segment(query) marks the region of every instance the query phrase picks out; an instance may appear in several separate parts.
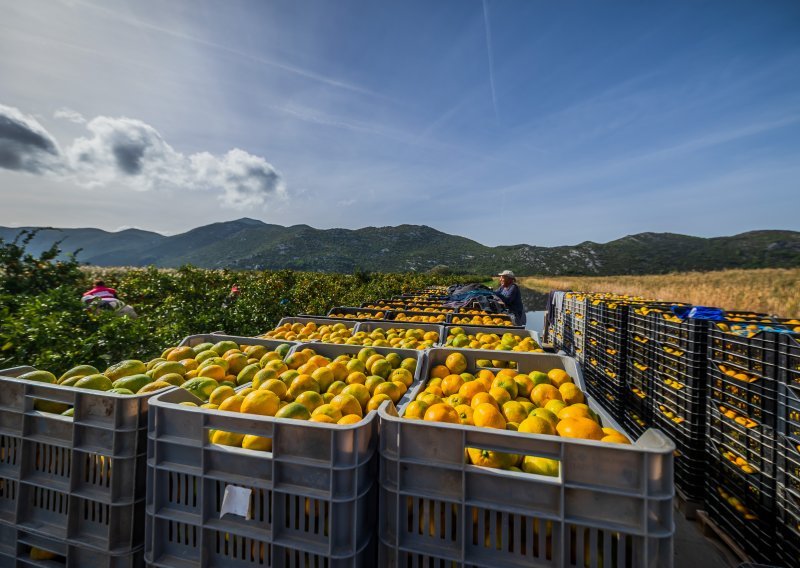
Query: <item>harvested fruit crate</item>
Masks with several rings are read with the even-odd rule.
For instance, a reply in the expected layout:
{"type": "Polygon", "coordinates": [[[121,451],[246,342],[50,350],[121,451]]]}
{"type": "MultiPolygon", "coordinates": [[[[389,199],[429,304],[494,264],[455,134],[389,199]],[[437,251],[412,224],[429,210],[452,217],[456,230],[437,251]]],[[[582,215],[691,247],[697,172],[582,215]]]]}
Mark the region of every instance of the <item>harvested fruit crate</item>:
{"type": "Polygon", "coordinates": [[[136,568],[144,565],[143,546],[120,554],[111,554],[100,552],[94,549],[66,543],[62,540],[48,538],[35,533],[0,524],[0,566],[6,567],[47,566],[65,566],[71,568],[136,568]]]}
{"type": "Polygon", "coordinates": [[[794,439],[800,441],[800,334],[781,334],[778,339],[779,343],[778,350],[778,401],[777,428],[779,433],[794,439]]]}
{"type": "Polygon", "coordinates": [[[465,326],[466,325],[486,327],[509,328],[522,328],[525,327],[512,324],[511,317],[507,314],[496,313],[490,314],[486,313],[482,315],[474,314],[465,314],[458,313],[454,314],[449,314],[446,323],[449,325],[465,326]],[[495,323],[489,324],[483,318],[488,318],[495,323]]]}
{"type": "Polygon", "coordinates": [[[148,439],[148,483],[145,558],[150,566],[294,566],[298,565],[371,566],[375,558],[377,447],[378,421],[376,412],[371,412],[361,421],[351,425],[328,424],[232,413],[185,406],[181,402],[200,402],[189,392],[178,389],[152,401],[148,439]],[[210,444],[209,431],[213,429],[272,438],[272,451],[266,452],[210,444]]]}
{"type": "MultiPolygon", "coordinates": [[[[455,328],[459,328],[464,331],[466,335],[489,334],[495,335],[501,338],[507,334],[514,336],[519,341],[529,338],[533,340],[536,348],[540,348],[537,332],[519,328],[515,328],[505,329],[494,326],[460,326],[448,325],[443,328],[444,332],[440,337],[440,341],[439,346],[444,347],[446,342],[450,336],[451,331],[455,328]]],[[[453,348],[453,346],[447,346],[453,348]]]]}
{"type": "Polygon", "coordinates": [[[147,420],[149,401],[156,394],[126,395],[69,387],[14,378],[35,369],[29,366],[0,371],[0,485],[3,489],[0,525],[19,532],[8,544],[16,553],[40,538],[43,549],[67,558],[71,565],[112,565],[115,559],[125,559],[143,544],[147,420]],[[36,410],[37,400],[75,408],[73,417],[36,410]],[[96,564],[80,563],[94,555],[96,564]]]}
{"type": "MultiPolygon", "coordinates": [[[[632,445],[615,444],[400,418],[385,405],[378,410],[381,416],[380,541],[379,566],[457,565],[462,566],[671,566],[673,525],[672,443],[653,429],[632,445]],[[555,459],[561,461],[557,477],[479,467],[465,463],[465,449],[474,448],[555,459]]],[[[516,362],[521,372],[561,368],[574,377],[577,385],[583,388],[580,370],[573,359],[556,355],[501,352],[503,356],[516,362]]],[[[441,364],[452,351],[432,349],[426,366],[441,364]]],[[[591,400],[588,401],[605,423],[619,429],[614,420],[591,400]]],[[[463,351],[472,369],[485,352],[463,351]]]]}
{"type": "Polygon", "coordinates": [[[784,566],[792,566],[800,556],[800,449],[797,441],[783,436],[779,436],[777,451],[778,456],[776,498],[776,520],[778,524],[779,546],[779,558],[784,566]]]}
{"type": "Polygon", "coordinates": [[[776,422],[778,389],[777,371],[778,333],[767,331],[757,331],[750,337],[729,332],[726,328],[729,324],[725,322],[709,323],[708,350],[708,375],[709,395],[717,400],[728,400],[727,404],[760,423],[773,428],[777,426],[776,422]]]}
{"type": "Polygon", "coordinates": [[[391,313],[391,311],[364,308],[348,307],[335,307],[328,311],[327,317],[339,319],[376,320],[381,320],[386,319],[387,315],[391,313]]]}
{"type": "Polygon", "coordinates": [[[357,322],[354,332],[358,332],[363,331],[368,333],[380,328],[385,331],[391,329],[403,329],[407,330],[414,329],[419,329],[426,332],[431,331],[438,332],[441,339],[444,333],[444,326],[440,324],[433,324],[421,322],[404,322],[390,320],[392,321],[375,321],[357,322]]]}
{"type": "Polygon", "coordinates": [[[396,310],[387,313],[386,320],[404,322],[444,324],[450,314],[443,312],[431,312],[408,310],[396,310]]]}
{"type": "Polygon", "coordinates": [[[354,329],[358,322],[350,319],[303,316],[298,317],[286,317],[282,318],[274,329],[258,336],[260,338],[273,338],[276,331],[287,325],[292,326],[300,325],[297,331],[293,332],[292,339],[284,339],[281,337],[274,337],[274,339],[289,343],[300,341],[322,340],[306,338],[298,339],[295,337],[300,333],[303,328],[307,328],[309,324],[316,329],[326,326],[331,327],[338,325],[343,326],[348,330],[350,336],[354,331],[354,329]]]}
{"type": "Polygon", "coordinates": [[[756,561],[768,563],[775,561],[778,554],[775,548],[764,544],[774,541],[775,528],[774,507],[775,492],[764,492],[740,476],[730,475],[717,461],[709,461],[705,474],[706,491],[704,507],[711,519],[743,548],[748,555],[756,561]]]}

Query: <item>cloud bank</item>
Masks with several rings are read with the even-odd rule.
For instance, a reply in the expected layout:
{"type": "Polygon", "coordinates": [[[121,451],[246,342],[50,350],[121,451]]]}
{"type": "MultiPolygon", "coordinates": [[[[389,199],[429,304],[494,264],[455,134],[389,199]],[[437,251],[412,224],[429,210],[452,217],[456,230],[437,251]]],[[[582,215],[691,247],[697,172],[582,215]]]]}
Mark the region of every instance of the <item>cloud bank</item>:
{"type": "MultiPolygon", "coordinates": [[[[15,108],[0,105],[0,168],[68,179],[88,187],[101,187],[120,184],[137,191],[190,190],[216,193],[222,205],[229,208],[242,209],[264,206],[287,195],[280,173],[263,158],[235,148],[222,155],[216,155],[206,152],[185,155],[168,144],[154,127],[137,119],[99,116],[86,123],[87,135],[76,139],[62,151],[56,141],[38,121],[15,108]]],[[[69,109],[59,109],[54,116],[78,123],[84,120],[82,115],[69,109]]]]}
{"type": "Polygon", "coordinates": [[[61,152],[56,141],[35,118],[25,115],[15,108],[6,106],[0,104],[0,168],[37,174],[62,170],[61,157],[61,152]]]}

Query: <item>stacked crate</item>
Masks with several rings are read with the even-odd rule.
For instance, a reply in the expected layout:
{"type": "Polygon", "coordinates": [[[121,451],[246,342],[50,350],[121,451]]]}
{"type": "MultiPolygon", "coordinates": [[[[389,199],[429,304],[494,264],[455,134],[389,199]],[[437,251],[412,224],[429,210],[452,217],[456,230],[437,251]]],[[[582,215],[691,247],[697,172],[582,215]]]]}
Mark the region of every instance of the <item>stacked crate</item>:
{"type": "Polygon", "coordinates": [[[737,320],[752,319],[758,320],[748,324],[730,320],[710,323],[708,329],[708,386],[706,442],[706,485],[705,506],[712,518],[756,560],[767,562],[775,560],[775,550],[762,545],[774,539],[776,508],[776,433],[778,405],[777,370],[777,352],[780,334],[770,330],[775,328],[771,319],[760,314],[748,315],[744,318],[728,313],[737,320]]]}
{"type": "Polygon", "coordinates": [[[630,305],[628,312],[626,374],[624,426],[637,437],[653,425],[653,384],[654,362],[653,346],[656,339],[656,328],[658,324],[658,315],[668,307],[657,304],[630,305]]]}
{"type": "Polygon", "coordinates": [[[697,319],[680,319],[669,310],[656,315],[657,325],[655,339],[652,344],[653,354],[653,424],[663,430],[676,444],[675,474],[676,486],[686,500],[699,503],[703,501],[704,488],[706,389],[706,349],[708,321],[697,319]]]}
{"type": "MultiPolygon", "coordinates": [[[[800,559],[800,334],[794,334],[781,334],[778,339],[778,393],[777,438],[776,450],[777,456],[776,512],[777,532],[779,547],[779,560],[788,567],[800,559]]],[[[797,330],[800,324],[793,321],[789,323],[797,330]]]]}
{"type": "Polygon", "coordinates": [[[625,387],[627,340],[627,316],[629,304],[624,300],[614,296],[607,295],[587,298],[586,317],[586,338],[587,342],[585,360],[587,387],[590,393],[598,399],[616,420],[623,422],[625,403],[625,387]]]}

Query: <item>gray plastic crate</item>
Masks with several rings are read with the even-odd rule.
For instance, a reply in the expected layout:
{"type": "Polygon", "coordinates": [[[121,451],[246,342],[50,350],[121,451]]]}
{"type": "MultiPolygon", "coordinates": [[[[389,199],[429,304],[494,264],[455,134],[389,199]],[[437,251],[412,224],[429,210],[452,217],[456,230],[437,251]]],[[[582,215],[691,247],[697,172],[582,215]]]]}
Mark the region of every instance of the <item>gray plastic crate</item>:
{"type": "MultiPolygon", "coordinates": [[[[359,320],[308,316],[299,316],[297,317],[285,317],[281,319],[276,327],[271,331],[288,323],[289,324],[302,323],[300,324],[315,323],[319,327],[325,325],[332,326],[338,324],[343,324],[346,328],[350,330],[351,337],[359,320]]],[[[286,343],[297,343],[299,340],[275,340],[278,341],[283,341],[286,343]]],[[[315,340],[306,339],[302,341],[319,341],[315,340]]],[[[262,334],[259,338],[264,338],[262,334]]]]}
{"type": "Polygon", "coordinates": [[[381,320],[386,319],[391,310],[382,310],[366,308],[347,307],[341,306],[332,308],[328,313],[327,316],[333,319],[340,320],[381,320]],[[353,316],[351,317],[344,317],[346,316],[353,316]]]}
{"type": "Polygon", "coordinates": [[[0,567],[17,568],[32,566],[54,566],[72,568],[137,568],[144,565],[144,555],[142,546],[120,554],[109,554],[89,548],[67,544],[62,541],[55,540],[11,526],[0,524],[0,567]],[[59,555],[61,559],[47,560],[31,560],[30,555],[31,546],[59,555]]]}
{"type": "MultiPolygon", "coordinates": [[[[388,404],[381,407],[379,566],[453,565],[462,567],[531,566],[673,566],[673,443],[657,430],[648,430],[632,446],[591,441],[403,419],[388,404]],[[479,467],[465,463],[465,449],[472,447],[560,460],[558,478],[479,467]]],[[[583,389],[579,366],[570,358],[558,355],[499,352],[516,361],[522,371],[564,368],[583,389]]],[[[451,350],[430,349],[427,367],[442,363],[451,350]]],[[[589,404],[600,414],[604,424],[622,429],[589,398],[589,404]]],[[[462,351],[472,366],[487,351],[462,351]]]]}
{"type": "Polygon", "coordinates": [[[393,329],[420,329],[424,331],[434,331],[438,333],[440,338],[444,335],[444,326],[439,324],[434,324],[422,322],[384,321],[386,322],[372,321],[367,322],[359,322],[356,326],[354,333],[364,331],[368,333],[380,328],[384,330],[393,329]]]}
{"type": "Polygon", "coordinates": [[[146,490],[146,442],[148,402],[156,393],[129,396],[17,379],[19,375],[34,370],[31,366],[0,371],[0,482],[4,490],[0,502],[0,522],[60,542],[62,546],[95,550],[114,557],[126,553],[143,544],[144,499],[146,490]],[[74,408],[74,418],[38,411],[33,406],[36,399],[64,403],[74,408]]]}
{"type": "Polygon", "coordinates": [[[501,326],[477,326],[459,325],[450,325],[445,328],[445,335],[441,336],[439,346],[443,347],[449,335],[449,331],[454,327],[460,327],[469,335],[474,335],[478,333],[484,333],[497,334],[501,336],[505,333],[510,333],[516,336],[521,337],[530,336],[540,346],[539,340],[537,332],[518,327],[505,328],[501,326]]]}
{"type": "Polygon", "coordinates": [[[508,326],[502,325],[496,325],[489,326],[485,325],[477,326],[471,322],[471,319],[477,315],[487,315],[493,318],[497,317],[505,321],[511,322],[511,317],[507,314],[465,314],[457,313],[455,314],[449,314],[446,323],[451,326],[457,326],[462,327],[466,326],[481,327],[490,327],[494,329],[506,329],[510,330],[515,329],[522,329],[524,326],[512,325],[508,326]],[[462,318],[468,318],[470,322],[466,323],[461,323],[457,322],[462,318]]]}
{"type": "MultiPolygon", "coordinates": [[[[392,352],[398,353],[404,358],[414,358],[417,362],[416,370],[414,374],[414,381],[402,398],[398,401],[398,405],[402,405],[407,402],[411,392],[421,383],[426,364],[426,351],[424,350],[368,346],[379,354],[385,355],[392,352]]],[[[291,349],[290,354],[308,348],[312,349],[318,354],[332,359],[343,354],[352,355],[356,355],[359,351],[367,346],[342,344],[310,343],[300,343],[291,349]]]]}
{"type": "MultiPolygon", "coordinates": [[[[177,389],[151,401],[148,453],[148,481],[145,559],[152,566],[169,567],[338,566],[375,566],[378,412],[369,412],[361,422],[351,425],[337,425],[224,412],[184,406],[179,402],[199,400],[186,390],[177,389]],[[208,438],[211,429],[253,434],[273,439],[272,452],[262,452],[211,444],[208,438]],[[219,516],[227,486],[242,488],[248,493],[250,518],[229,514],[219,516]]],[[[305,344],[311,347],[341,347],[333,344],[305,344]]]]}
{"type": "Polygon", "coordinates": [[[387,314],[386,319],[393,321],[397,320],[398,315],[402,314],[407,317],[417,317],[421,316],[426,317],[434,317],[445,316],[439,323],[424,321],[426,322],[416,322],[412,321],[410,322],[406,319],[398,320],[398,323],[432,323],[435,325],[441,325],[445,323],[450,314],[443,312],[428,312],[416,310],[395,310],[387,314]]]}
{"type": "Polygon", "coordinates": [[[291,346],[295,345],[299,342],[293,341],[269,339],[258,337],[250,337],[229,335],[217,333],[212,334],[200,334],[187,336],[180,342],[179,346],[188,346],[192,347],[204,343],[216,343],[222,341],[233,341],[240,345],[261,345],[271,349],[274,349],[283,344],[287,344],[291,346]]]}

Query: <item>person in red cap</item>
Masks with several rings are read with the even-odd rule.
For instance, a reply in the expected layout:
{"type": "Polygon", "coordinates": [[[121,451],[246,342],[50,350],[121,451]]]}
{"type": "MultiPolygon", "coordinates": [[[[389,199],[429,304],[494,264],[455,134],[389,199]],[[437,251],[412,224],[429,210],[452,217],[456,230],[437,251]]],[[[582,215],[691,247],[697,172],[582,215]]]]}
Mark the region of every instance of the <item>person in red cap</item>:
{"type": "Polygon", "coordinates": [[[522,301],[520,290],[518,286],[513,272],[509,270],[505,270],[498,274],[500,281],[500,286],[495,290],[495,294],[499,296],[508,308],[515,325],[524,326],[526,323],[526,313],[522,301]]]}

